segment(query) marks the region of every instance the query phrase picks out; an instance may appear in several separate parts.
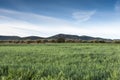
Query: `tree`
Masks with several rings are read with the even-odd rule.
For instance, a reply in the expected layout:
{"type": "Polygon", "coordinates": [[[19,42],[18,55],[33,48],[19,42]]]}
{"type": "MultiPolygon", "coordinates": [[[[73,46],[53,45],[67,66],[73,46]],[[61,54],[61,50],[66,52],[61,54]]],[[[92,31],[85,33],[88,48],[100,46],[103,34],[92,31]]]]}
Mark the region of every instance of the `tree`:
{"type": "Polygon", "coordinates": [[[39,44],[39,43],[43,42],[40,40],[36,40],[35,42],[39,44]]]}
{"type": "Polygon", "coordinates": [[[65,38],[64,38],[60,37],[62,38],[57,38],[57,42],[60,43],[64,43],[65,42],[65,38]]]}
{"type": "Polygon", "coordinates": [[[42,43],[47,43],[48,41],[49,40],[46,39],[42,40],[42,43]]]}
{"type": "Polygon", "coordinates": [[[56,43],[56,40],[52,39],[48,41],[51,43],[56,43]]]}

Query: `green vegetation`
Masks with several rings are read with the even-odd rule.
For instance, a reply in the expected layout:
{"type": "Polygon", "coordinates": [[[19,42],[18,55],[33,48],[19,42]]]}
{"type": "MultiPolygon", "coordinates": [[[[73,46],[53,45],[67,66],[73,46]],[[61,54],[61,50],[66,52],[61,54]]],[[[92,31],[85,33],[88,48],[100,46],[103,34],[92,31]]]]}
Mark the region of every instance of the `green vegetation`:
{"type": "Polygon", "coordinates": [[[105,44],[97,43],[52,43],[49,43],[45,44],[0,44],[0,76],[1,80],[120,80],[120,46],[119,44],[115,44],[109,43],[110,44],[104,43],[105,44]]]}

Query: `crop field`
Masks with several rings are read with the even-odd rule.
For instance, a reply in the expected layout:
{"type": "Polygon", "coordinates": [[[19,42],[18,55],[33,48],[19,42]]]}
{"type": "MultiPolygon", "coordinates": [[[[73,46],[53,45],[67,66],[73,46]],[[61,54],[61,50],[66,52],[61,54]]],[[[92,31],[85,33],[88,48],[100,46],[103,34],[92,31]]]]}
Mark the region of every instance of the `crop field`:
{"type": "Polygon", "coordinates": [[[120,44],[104,43],[105,44],[95,43],[51,43],[47,43],[45,44],[0,44],[0,80],[120,80],[120,44]]]}

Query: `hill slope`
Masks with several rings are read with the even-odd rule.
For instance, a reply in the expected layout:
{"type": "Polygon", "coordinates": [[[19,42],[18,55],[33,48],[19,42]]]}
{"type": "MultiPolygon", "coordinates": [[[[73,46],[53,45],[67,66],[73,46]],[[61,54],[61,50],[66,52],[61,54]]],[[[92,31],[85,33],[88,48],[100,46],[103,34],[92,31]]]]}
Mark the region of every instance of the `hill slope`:
{"type": "Polygon", "coordinates": [[[53,39],[62,38],[74,40],[111,40],[109,39],[99,38],[97,37],[85,36],[72,35],[66,34],[59,34],[46,38],[35,36],[22,37],[16,36],[0,36],[0,40],[32,40],[45,39],[53,39]]]}
{"type": "Polygon", "coordinates": [[[58,34],[50,37],[47,38],[50,39],[55,39],[60,38],[71,39],[76,40],[74,39],[85,40],[107,40],[103,38],[94,37],[88,36],[81,36],[75,35],[63,34],[58,34]]]}

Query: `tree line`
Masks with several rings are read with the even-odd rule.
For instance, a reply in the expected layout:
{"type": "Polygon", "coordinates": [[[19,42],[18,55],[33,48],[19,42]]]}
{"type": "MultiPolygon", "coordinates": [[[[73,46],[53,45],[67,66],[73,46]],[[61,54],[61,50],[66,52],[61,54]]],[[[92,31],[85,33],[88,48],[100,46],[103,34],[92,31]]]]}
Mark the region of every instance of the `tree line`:
{"type": "Polygon", "coordinates": [[[56,38],[58,39],[46,39],[32,40],[0,40],[0,43],[10,43],[21,44],[25,44],[38,43],[36,44],[43,43],[120,43],[120,40],[113,40],[109,41],[105,40],[80,40],[76,39],[76,40],[61,38],[56,38]]]}

